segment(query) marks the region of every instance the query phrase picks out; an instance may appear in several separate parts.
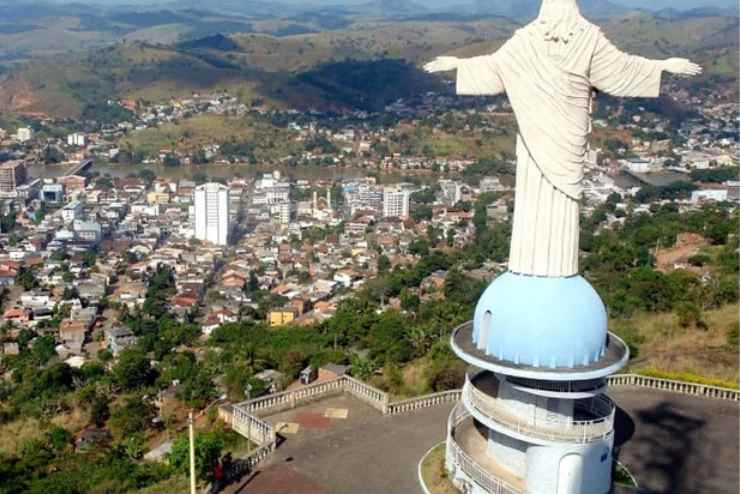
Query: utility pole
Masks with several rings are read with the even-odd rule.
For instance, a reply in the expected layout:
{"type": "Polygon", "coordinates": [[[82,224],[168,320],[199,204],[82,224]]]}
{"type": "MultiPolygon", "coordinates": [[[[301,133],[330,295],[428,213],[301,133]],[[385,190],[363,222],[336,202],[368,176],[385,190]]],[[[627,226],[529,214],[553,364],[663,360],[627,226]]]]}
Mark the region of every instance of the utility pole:
{"type": "Polygon", "coordinates": [[[193,414],[191,410],[188,417],[189,429],[189,452],[190,474],[190,488],[191,494],[196,494],[196,484],[195,461],[195,452],[194,429],[194,423],[193,414]]]}

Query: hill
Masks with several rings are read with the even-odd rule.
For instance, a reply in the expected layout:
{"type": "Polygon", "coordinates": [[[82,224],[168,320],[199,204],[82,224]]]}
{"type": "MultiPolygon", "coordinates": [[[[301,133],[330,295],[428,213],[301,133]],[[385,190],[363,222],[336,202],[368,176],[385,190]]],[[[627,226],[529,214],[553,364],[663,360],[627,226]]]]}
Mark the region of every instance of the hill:
{"type": "MultiPolygon", "coordinates": [[[[282,36],[257,33],[225,35],[217,34],[166,45],[143,42],[124,42],[78,54],[66,54],[32,61],[20,70],[13,70],[0,76],[0,111],[36,112],[62,116],[78,116],[88,104],[112,97],[154,100],[212,89],[231,89],[247,103],[258,98],[272,104],[303,108],[348,108],[377,109],[390,99],[409,94],[432,86],[433,82],[402,61],[418,66],[437,55],[448,54],[467,57],[493,52],[521,25],[504,17],[489,17],[484,19],[443,21],[421,20],[371,20],[353,23],[342,29],[282,36]]],[[[600,22],[608,36],[623,50],[649,57],[687,56],[704,65],[709,77],[722,76],[730,83],[737,80],[738,27],[736,18],[721,16],[680,16],[671,18],[645,12],[629,12],[600,22]]],[[[253,28],[277,30],[295,28],[296,23],[263,19],[251,22],[253,28]]],[[[158,29],[156,25],[139,31],[158,29]]],[[[127,23],[139,19],[127,17],[127,23]]],[[[165,16],[164,20],[178,20],[165,16]]]]}
{"type": "MultiPolygon", "coordinates": [[[[475,12],[479,14],[489,14],[504,16],[527,21],[536,17],[541,5],[541,0],[476,0],[474,7],[475,12]]],[[[624,14],[632,9],[613,3],[608,0],[580,0],[579,5],[584,16],[591,18],[601,18],[624,14]]]]}

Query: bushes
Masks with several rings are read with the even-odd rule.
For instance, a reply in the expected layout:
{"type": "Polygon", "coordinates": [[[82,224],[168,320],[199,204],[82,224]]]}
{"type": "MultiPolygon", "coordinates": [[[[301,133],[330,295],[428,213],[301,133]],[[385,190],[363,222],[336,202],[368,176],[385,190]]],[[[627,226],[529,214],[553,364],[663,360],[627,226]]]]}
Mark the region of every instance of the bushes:
{"type": "Polygon", "coordinates": [[[726,334],[727,343],[732,347],[737,349],[740,344],[740,322],[736,321],[727,329],[726,334]]]}
{"type": "MultiPolygon", "coordinates": [[[[195,439],[196,463],[196,469],[198,478],[203,479],[211,479],[212,469],[218,460],[224,447],[225,441],[225,433],[221,430],[217,430],[212,432],[197,432],[195,439]]],[[[173,445],[171,453],[168,456],[169,463],[178,473],[187,474],[189,466],[189,442],[187,434],[183,434],[176,439],[173,445]]]]}
{"type": "Polygon", "coordinates": [[[123,398],[122,403],[113,409],[109,422],[110,427],[116,438],[123,438],[132,434],[147,430],[151,421],[156,415],[154,407],[143,399],[141,395],[130,395],[123,398]]]}
{"type": "Polygon", "coordinates": [[[680,326],[684,328],[695,327],[704,330],[708,329],[703,317],[703,313],[699,306],[692,302],[682,302],[676,309],[676,315],[680,326]]]}
{"type": "Polygon", "coordinates": [[[736,382],[713,378],[709,378],[690,372],[670,372],[652,368],[647,368],[636,371],[638,374],[650,377],[700,384],[708,386],[722,387],[732,389],[738,389],[739,387],[736,382]]]}
{"type": "Polygon", "coordinates": [[[613,332],[623,340],[628,345],[630,352],[630,359],[636,358],[639,354],[639,346],[644,343],[645,339],[635,327],[631,325],[626,325],[624,326],[617,326],[612,328],[613,332]]]}
{"type": "Polygon", "coordinates": [[[113,369],[113,378],[117,385],[126,390],[131,390],[151,384],[154,380],[155,374],[151,368],[149,358],[141,351],[134,349],[127,349],[122,352],[117,364],[113,369]]]}
{"type": "Polygon", "coordinates": [[[440,360],[434,360],[426,370],[425,376],[428,386],[431,391],[438,392],[461,388],[465,381],[465,375],[467,368],[467,364],[462,360],[455,358],[448,358],[440,360]]]}

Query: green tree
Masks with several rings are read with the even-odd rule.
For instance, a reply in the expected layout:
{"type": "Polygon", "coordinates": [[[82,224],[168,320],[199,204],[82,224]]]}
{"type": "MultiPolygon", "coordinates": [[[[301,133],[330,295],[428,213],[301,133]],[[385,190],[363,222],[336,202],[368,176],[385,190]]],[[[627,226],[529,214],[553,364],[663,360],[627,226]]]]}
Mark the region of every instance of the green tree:
{"type": "Polygon", "coordinates": [[[121,354],[118,362],[112,371],[114,380],[121,388],[128,390],[132,390],[153,383],[154,373],[151,367],[149,359],[146,354],[136,349],[126,349],[121,354]]]}
{"type": "Polygon", "coordinates": [[[391,267],[391,262],[389,258],[385,255],[381,255],[378,259],[378,272],[381,273],[386,273],[391,267]]]}
{"type": "Polygon", "coordinates": [[[24,291],[30,291],[38,287],[39,283],[36,277],[35,271],[31,268],[23,266],[19,270],[16,276],[16,283],[23,287],[24,291]]]}
{"type": "Polygon", "coordinates": [[[685,328],[692,327],[703,329],[707,328],[706,323],[703,318],[703,315],[700,307],[692,302],[682,302],[676,309],[676,314],[679,325],[685,328]]]}
{"type": "Polygon", "coordinates": [[[119,438],[123,438],[147,430],[152,420],[156,415],[154,407],[143,399],[141,395],[136,394],[127,396],[122,399],[122,403],[114,407],[108,422],[112,432],[119,438]]]}
{"type": "Polygon", "coordinates": [[[173,168],[178,167],[179,167],[181,163],[179,159],[175,155],[170,153],[171,154],[168,154],[164,157],[163,162],[164,166],[173,168]]]}
{"type": "MultiPolygon", "coordinates": [[[[200,432],[196,435],[195,442],[196,470],[198,478],[203,479],[211,479],[213,468],[218,460],[224,447],[225,442],[224,433],[219,430],[211,432],[200,432]]],[[[183,474],[187,474],[189,466],[189,440],[187,435],[182,435],[177,438],[173,444],[172,450],[168,456],[169,464],[177,471],[183,474]]]]}

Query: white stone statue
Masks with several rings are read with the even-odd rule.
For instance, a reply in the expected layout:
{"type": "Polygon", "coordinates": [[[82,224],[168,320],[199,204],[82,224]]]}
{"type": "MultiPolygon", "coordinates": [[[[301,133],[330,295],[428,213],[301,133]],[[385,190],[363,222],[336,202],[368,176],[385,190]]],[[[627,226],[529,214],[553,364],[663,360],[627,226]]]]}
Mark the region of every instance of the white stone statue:
{"type": "Polygon", "coordinates": [[[587,139],[591,131],[591,105],[594,89],[619,97],[659,97],[662,71],[685,76],[694,76],[702,73],[702,68],[686,59],[651,60],[626,54],[614,47],[599,29],[581,16],[576,0],[544,0],[537,20],[517,31],[495,54],[466,59],[440,57],[425,66],[426,71],[432,73],[457,69],[457,93],[463,95],[493,95],[506,92],[518,122],[516,194],[513,232],[509,268],[514,273],[553,277],[566,277],[578,274],[579,215],[584,163],[587,152],[587,139]]]}

